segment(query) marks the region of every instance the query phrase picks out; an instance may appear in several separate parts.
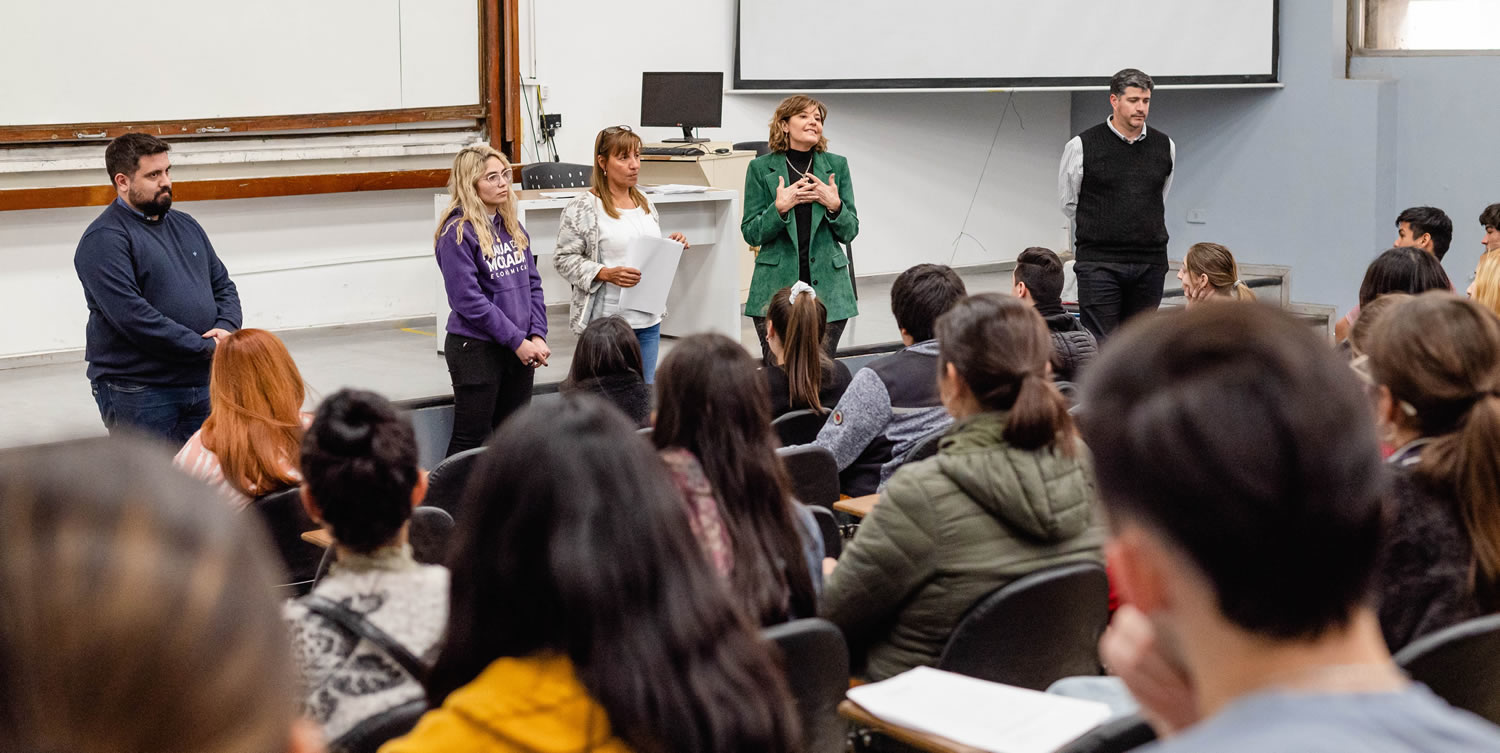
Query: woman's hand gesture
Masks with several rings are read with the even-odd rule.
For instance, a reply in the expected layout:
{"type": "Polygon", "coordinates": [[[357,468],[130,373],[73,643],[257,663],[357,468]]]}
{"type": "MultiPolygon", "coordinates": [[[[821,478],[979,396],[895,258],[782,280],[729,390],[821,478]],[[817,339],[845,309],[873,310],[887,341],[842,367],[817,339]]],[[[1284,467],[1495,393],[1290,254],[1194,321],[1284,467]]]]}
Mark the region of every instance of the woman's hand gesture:
{"type": "Polygon", "coordinates": [[[826,207],[829,214],[836,214],[841,209],[842,203],[836,182],[835,175],[831,173],[827,184],[820,180],[810,170],[805,177],[810,180],[814,200],[826,207]]]}

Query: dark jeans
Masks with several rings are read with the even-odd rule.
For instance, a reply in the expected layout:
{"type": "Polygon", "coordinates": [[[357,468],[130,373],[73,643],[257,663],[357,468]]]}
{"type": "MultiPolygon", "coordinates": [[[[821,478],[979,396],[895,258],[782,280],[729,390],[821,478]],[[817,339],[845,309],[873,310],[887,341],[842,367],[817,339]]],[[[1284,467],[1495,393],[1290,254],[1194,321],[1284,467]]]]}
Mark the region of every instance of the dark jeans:
{"type": "Polygon", "coordinates": [[[211,412],[208,386],[156,386],[109,378],[102,378],[91,382],[92,393],[104,424],[112,436],[119,432],[135,432],[163,438],[180,447],[203,423],[211,412]]]}
{"type": "Polygon", "coordinates": [[[454,398],[453,430],[446,454],[450,456],[464,450],[482,445],[496,427],[515,411],[530,403],[535,373],[533,369],[523,364],[512,350],[496,343],[450,333],[446,335],[444,353],[453,386],[454,398]]]}
{"type": "MultiPolygon", "coordinates": [[[[827,323],[823,345],[825,351],[831,359],[836,357],[839,342],[848,322],[847,319],[827,323]]],[[[766,317],[750,316],[757,334],[762,355],[762,361],[765,366],[772,366],[776,365],[774,356],[770,350],[766,334],[766,317]]]]}
{"type": "Polygon", "coordinates": [[[1074,264],[1082,323],[1101,343],[1126,321],[1137,314],[1157,310],[1162,300],[1167,263],[1132,263],[1081,261],[1074,264]]]}

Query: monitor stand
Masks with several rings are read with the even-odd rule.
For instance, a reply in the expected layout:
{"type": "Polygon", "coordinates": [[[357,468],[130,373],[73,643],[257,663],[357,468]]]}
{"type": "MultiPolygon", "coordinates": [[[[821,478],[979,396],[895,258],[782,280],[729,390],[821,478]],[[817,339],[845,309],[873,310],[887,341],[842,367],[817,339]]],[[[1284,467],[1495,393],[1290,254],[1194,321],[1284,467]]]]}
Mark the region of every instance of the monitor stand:
{"type": "Polygon", "coordinates": [[[690,126],[681,126],[683,133],[683,138],[672,138],[666,139],[661,143],[686,143],[690,144],[703,143],[708,143],[711,139],[694,137],[693,133],[694,127],[690,126]]]}

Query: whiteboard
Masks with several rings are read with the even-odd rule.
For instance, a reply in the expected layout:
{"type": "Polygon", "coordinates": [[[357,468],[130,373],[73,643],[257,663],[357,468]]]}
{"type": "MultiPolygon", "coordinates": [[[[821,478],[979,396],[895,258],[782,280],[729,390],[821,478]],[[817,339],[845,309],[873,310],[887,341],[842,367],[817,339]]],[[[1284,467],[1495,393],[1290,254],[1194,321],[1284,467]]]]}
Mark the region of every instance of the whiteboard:
{"type": "Polygon", "coordinates": [[[480,103],[478,0],[153,0],[147,4],[105,0],[0,0],[0,124],[17,125],[167,121],[469,105],[480,103]]]}
{"type": "Polygon", "coordinates": [[[1075,87],[1103,85],[1114,72],[1129,67],[1145,70],[1159,84],[1262,84],[1276,82],[1277,0],[1138,0],[1131,2],[1096,0],[798,0],[739,0],[735,89],[821,89],[1075,87]]]}

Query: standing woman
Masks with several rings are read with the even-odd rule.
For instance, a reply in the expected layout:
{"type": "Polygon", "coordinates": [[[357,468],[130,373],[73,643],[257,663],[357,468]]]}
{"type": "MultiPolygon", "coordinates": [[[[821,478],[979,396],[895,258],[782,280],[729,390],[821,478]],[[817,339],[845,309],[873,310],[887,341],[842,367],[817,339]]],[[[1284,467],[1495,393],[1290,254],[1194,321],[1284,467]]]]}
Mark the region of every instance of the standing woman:
{"type": "MultiPolygon", "coordinates": [[[[626,125],[606,128],[596,136],[591,189],[568,204],[563,211],[554,260],[556,271],[574,287],[570,305],[570,327],[575,334],[581,334],[590,321],[615,314],[624,319],[634,332],[641,348],[645,383],[654,383],[662,315],[623,308],[620,303],[621,292],[640,283],[641,271],[625,265],[627,248],[638,236],[662,237],[659,220],[648,199],[638,188],[641,141],[626,125]]],[[[688,247],[688,242],[680,232],[667,237],[688,247]]]]}
{"type": "Polygon", "coordinates": [[[546,365],[551,352],[545,341],[547,326],[544,294],[527,235],[518,220],[515,195],[510,190],[511,165],[501,153],[486,144],[469,145],[456,156],[447,187],[452,198],[447,212],[435,235],[435,253],[443,278],[450,308],[444,351],[454,390],[454,425],[447,455],[480,446],[492,430],[511,413],[530,402],[535,368],[546,365]]]}
{"type": "Polygon", "coordinates": [[[827,309],[828,326],[823,346],[832,359],[848,319],[858,314],[844,245],[853,241],[859,228],[846,158],[828,152],[822,128],[828,110],[821,102],[800,94],[782,100],[770,123],[769,143],[771,152],[752,161],[747,169],[741,234],[750,246],[759,248],[746,309],[755,324],[765,365],[774,364],[766,336],[764,312],[773,293],[801,281],[811,284],[827,309]]]}

